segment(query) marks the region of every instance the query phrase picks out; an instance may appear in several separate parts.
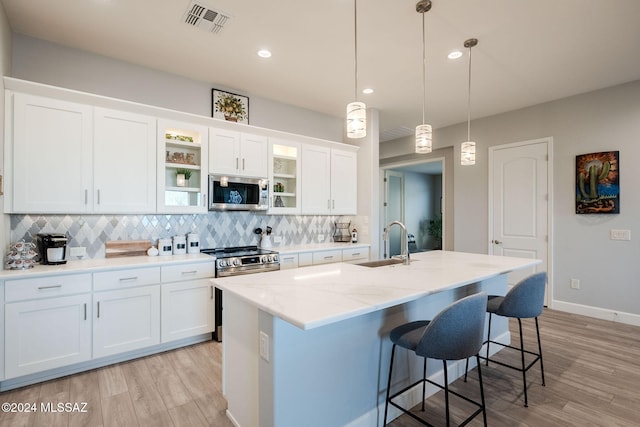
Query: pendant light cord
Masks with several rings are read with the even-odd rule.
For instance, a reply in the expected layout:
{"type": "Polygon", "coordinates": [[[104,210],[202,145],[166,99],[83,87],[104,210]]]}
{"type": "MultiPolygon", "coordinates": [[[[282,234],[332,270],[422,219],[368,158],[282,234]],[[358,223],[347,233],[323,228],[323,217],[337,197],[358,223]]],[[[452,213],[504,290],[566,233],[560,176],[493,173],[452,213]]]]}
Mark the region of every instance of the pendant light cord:
{"type": "Polygon", "coordinates": [[[471,98],[471,73],[472,51],[472,46],[470,46],[469,49],[469,62],[468,83],[468,127],[467,125],[468,134],[467,141],[471,141],[470,134],[470,120],[471,98]]]}
{"type": "Polygon", "coordinates": [[[355,54],[354,58],[355,66],[354,89],[354,98],[356,102],[358,99],[358,59],[357,33],[357,0],[354,0],[354,48],[355,54]]]}
{"type": "Polygon", "coordinates": [[[425,12],[422,12],[422,32],[423,50],[422,54],[423,60],[422,68],[423,74],[423,91],[422,114],[422,124],[425,124],[425,115],[426,93],[426,44],[425,37],[426,39],[425,32],[425,12]]]}

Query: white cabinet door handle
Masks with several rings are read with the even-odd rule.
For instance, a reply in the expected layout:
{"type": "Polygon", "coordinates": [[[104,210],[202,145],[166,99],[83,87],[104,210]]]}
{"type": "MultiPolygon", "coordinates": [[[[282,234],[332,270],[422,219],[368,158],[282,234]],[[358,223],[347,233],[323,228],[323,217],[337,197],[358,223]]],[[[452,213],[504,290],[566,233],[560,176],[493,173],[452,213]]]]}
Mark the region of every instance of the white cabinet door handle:
{"type": "Polygon", "coordinates": [[[242,169],[244,172],[245,168],[245,158],[243,158],[242,161],[242,169]]]}
{"type": "Polygon", "coordinates": [[[88,203],[88,189],[85,189],[85,205],[89,204],[88,203]]]}
{"type": "Polygon", "coordinates": [[[84,319],[86,322],[87,318],[87,305],[85,302],[84,307],[84,319]]]}
{"type": "Polygon", "coordinates": [[[120,278],[119,281],[121,282],[130,281],[134,281],[138,280],[138,277],[136,276],[132,276],[134,277],[130,277],[120,278]]]}
{"type": "Polygon", "coordinates": [[[98,188],[97,193],[97,203],[99,206],[100,202],[100,191],[98,188]]]}
{"type": "Polygon", "coordinates": [[[213,300],[214,298],[214,290],[213,286],[210,286],[210,292],[211,290],[210,299],[213,300]]]}
{"type": "Polygon", "coordinates": [[[100,318],[100,303],[98,300],[97,305],[97,318],[100,318]]]}

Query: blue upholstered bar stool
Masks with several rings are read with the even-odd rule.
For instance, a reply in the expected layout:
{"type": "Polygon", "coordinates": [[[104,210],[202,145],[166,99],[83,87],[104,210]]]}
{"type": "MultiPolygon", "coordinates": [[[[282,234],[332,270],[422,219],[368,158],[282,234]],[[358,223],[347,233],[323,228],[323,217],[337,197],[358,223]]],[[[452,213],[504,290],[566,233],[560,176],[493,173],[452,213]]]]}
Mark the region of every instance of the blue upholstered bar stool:
{"type": "Polygon", "coordinates": [[[393,399],[416,386],[422,383],[422,410],[424,411],[425,390],[427,382],[444,390],[445,398],[446,424],[450,426],[449,403],[449,393],[478,406],[477,410],[460,425],[465,425],[478,414],[482,413],[485,427],[487,423],[481,369],[478,369],[481,401],[477,402],[463,395],[449,389],[448,382],[447,361],[466,359],[475,355],[479,366],[480,362],[478,354],[483,344],[483,339],[487,302],[487,294],[479,293],[461,299],[449,305],[439,313],[430,321],[416,321],[401,325],[393,329],[390,334],[390,338],[393,343],[390,364],[385,407],[384,424],[387,425],[388,404],[393,405],[424,425],[431,426],[428,422],[393,401],[393,399]],[[424,358],[423,378],[417,381],[392,395],[390,393],[392,371],[396,346],[402,347],[412,351],[417,355],[424,358]],[[426,377],[426,370],[427,358],[442,360],[444,373],[444,385],[437,384],[426,377]]]}
{"type": "Polygon", "coordinates": [[[494,363],[522,372],[524,392],[524,406],[528,407],[526,373],[536,362],[540,362],[542,385],[545,385],[543,361],[538,319],[543,311],[546,280],[546,272],[540,272],[527,277],[513,286],[505,296],[488,296],[487,311],[489,315],[486,356],[481,358],[485,360],[488,366],[490,360],[494,363]],[[491,320],[493,314],[501,316],[518,319],[520,347],[516,347],[491,340],[491,320]],[[496,344],[519,351],[521,356],[521,366],[515,366],[489,358],[489,344],[496,344]],[[525,350],[522,329],[522,321],[526,318],[535,318],[538,352],[525,350]],[[525,361],[525,353],[536,357],[527,365],[525,361]]]}

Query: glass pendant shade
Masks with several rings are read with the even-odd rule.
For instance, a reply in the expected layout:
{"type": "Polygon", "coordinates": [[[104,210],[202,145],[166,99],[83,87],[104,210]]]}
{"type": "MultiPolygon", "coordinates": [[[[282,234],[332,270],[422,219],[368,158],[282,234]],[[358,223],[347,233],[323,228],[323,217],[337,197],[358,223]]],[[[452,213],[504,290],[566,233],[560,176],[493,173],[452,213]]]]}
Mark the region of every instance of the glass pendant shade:
{"type": "Polygon", "coordinates": [[[347,138],[361,138],[366,136],[366,105],[362,102],[352,102],[347,105],[347,113],[346,117],[347,123],[347,138]]]}
{"type": "Polygon", "coordinates": [[[476,149],[476,143],[472,141],[468,141],[461,144],[461,165],[465,166],[466,165],[475,165],[476,149]]]}
{"type": "Polygon", "coordinates": [[[416,138],[415,145],[415,152],[419,154],[424,154],[432,152],[432,126],[428,124],[417,125],[415,134],[416,138]]]}

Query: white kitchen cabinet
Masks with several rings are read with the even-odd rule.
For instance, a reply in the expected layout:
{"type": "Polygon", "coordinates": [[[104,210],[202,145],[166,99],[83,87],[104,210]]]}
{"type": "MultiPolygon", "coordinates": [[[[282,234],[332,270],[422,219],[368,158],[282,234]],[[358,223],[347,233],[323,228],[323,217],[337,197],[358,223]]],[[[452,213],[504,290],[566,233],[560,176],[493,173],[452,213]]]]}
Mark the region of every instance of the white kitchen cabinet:
{"type": "Polygon", "coordinates": [[[213,285],[210,280],[215,274],[214,261],[202,263],[193,263],[162,267],[161,304],[161,342],[167,342],[206,333],[213,332],[214,327],[215,294],[213,285]]]}
{"type": "Polygon", "coordinates": [[[154,212],[156,207],[156,119],[149,116],[95,107],[94,111],[93,154],[94,159],[93,164],[93,211],[97,213],[147,213],[154,212]]]}
{"type": "Polygon", "coordinates": [[[288,253],[284,254],[280,254],[280,269],[286,270],[284,269],[298,268],[299,266],[299,261],[298,254],[296,253],[288,253]]]}
{"type": "Polygon", "coordinates": [[[302,214],[324,214],[345,215],[357,213],[357,153],[348,151],[319,146],[305,144],[302,148],[302,172],[301,176],[302,190],[302,214]]]}
{"type": "Polygon", "coordinates": [[[356,247],[354,248],[348,248],[342,250],[342,261],[345,262],[354,262],[354,263],[367,261],[369,258],[369,247],[356,247]]]}
{"type": "Polygon", "coordinates": [[[209,172],[216,175],[229,176],[266,178],[268,173],[267,161],[268,147],[268,138],[261,136],[215,128],[209,128],[209,172]]]}
{"type": "Polygon", "coordinates": [[[313,265],[317,265],[321,264],[341,262],[342,260],[342,249],[331,249],[333,250],[314,251],[312,257],[313,261],[313,265]]]}
{"type": "Polygon", "coordinates": [[[301,169],[301,144],[293,142],[270,138],[269,142],[268,165],[269,173],[268,177],[270,186],[269,191],[269,214],[300,214],[301,210],[301,187],[300,183],[301,169]]]}
{"type": "Polygon", "coordinates": [[[8,94],[12,99],[13,109],[7,110],[6,131],[5,169],[8,173],[7,182],[12,199],[6,206],[6,212],[69,213],[86,213],[92,210],[89,193],[92,188],[93,138],[93,111],[91,106],[20,93],[8,94]]]}
{"type": "Polygon", "coordinates": [[[147,116],[14,92],[12,110],[8,116],[8,159],[7,169],[10,173],[12,201],[7,208],[8,212],[67,213],[140,213],[155,212],[156,170],[155,118],[147,116]]]}
{"type": "Polygon", "coordinates": [[[181,122],[159,119],[157,137],[158,142],[157,171],[157,206],[158,212],[167,213],[206,213],[208,209],[207,203],[208,185],[208,127],[181,122]],[[189,179],[179,180],[178,174],[185,175],[190,174],[189,179]]]}
{"type": "Polygon", "coordinates": [[[86,274],[47,277],[43,278],[11,280],[6,282],[5,326],[5,379],[13,378],[84,361],[91,360],[91,274],[86,274]]]}
{"type": "Polygon", "coordinates": [[[160,343],[160,267],[114,270],[94,274],[93,315],[93,357],[97,358],[139,349],[160,343]]]}
{"type": "Polygon", "coordinates": [[[353,215],[357,214],[357,153],[355,152],[333,149],[331,151],[331,197],[332,201],[331,212],[334,215],[353,215]]]}

